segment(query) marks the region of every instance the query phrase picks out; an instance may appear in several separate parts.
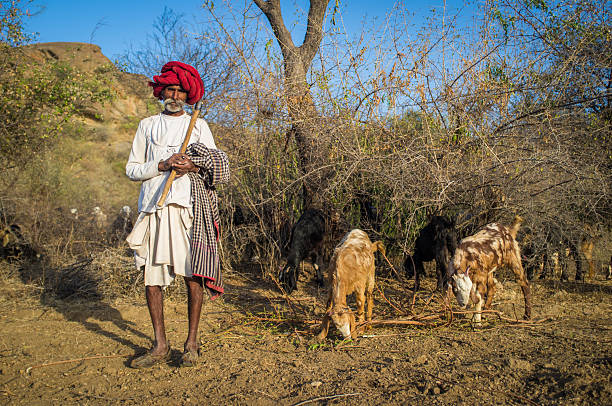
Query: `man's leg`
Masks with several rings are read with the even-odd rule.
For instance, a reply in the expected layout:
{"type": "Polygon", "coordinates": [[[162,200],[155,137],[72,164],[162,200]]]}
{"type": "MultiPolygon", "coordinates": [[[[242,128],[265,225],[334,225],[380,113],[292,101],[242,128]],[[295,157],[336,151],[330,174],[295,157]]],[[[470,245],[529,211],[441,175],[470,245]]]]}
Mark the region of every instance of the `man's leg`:
{"type": "Polygon", "coordinates": [[[163,309],[163,296],[161,286],[146,286],[146,295],[147,303],[154,331],[155,341],[151,354],[157,356],[166,354],[168,351],[168,343],[166,338],[163,309]]]}
{"type": "Polygon", "coordinates": [[[195,276],[191,277],[184,277],[187,289],[188,299],[188,319],[189,327],[188,336],[184,346],[184,350],[192,352],[197,352],[199,348],[198,337],[198,329],[202,305],[203,299],[203,291],[202,278],[200,277],[195,276]]]}

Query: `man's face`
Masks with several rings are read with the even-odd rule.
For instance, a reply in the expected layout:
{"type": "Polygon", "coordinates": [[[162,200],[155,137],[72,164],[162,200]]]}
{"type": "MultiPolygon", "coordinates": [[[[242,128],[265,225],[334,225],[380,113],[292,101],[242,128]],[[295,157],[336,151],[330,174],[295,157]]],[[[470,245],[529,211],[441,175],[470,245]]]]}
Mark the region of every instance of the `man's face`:
{"type": "Polygon", "coordinates": [[[166,111],[174,113],[182,111],[186,101],[187,97],[187,93],[181,86],[177,85],[169,85],[163,89],[162,93],[162,97],[164,101],[164,106],[166,111]]]}

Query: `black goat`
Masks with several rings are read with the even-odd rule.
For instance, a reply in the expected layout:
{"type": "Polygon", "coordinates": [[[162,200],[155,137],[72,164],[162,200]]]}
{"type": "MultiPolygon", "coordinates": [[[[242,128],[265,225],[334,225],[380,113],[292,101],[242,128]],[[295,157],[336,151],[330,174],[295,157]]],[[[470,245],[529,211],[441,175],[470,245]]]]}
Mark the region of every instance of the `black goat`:
{"type": "Polygon", "coordinates": [[[417,291],[420,287],[420,277],[425,275],[423,263],[434,260],[436,261],[437,284],[437,290],[446,291],[448,284],[448,265],[457,247],[457,234],[455,228],[455,220],[440,216],[434,216],[426,226],[420,230],[419,234],[415,242],[414,254],[407,256],[404,263],[404,267],[407,277],[415,276],[415,283],[414,290],[417,291]]]}
{"type": "Polygon", "coordinates": [[[316,278],[321,287],[323,284],[323,275],[321,269],[317,263],[317,260],[321,255],[322,242],[326,231],[324,213],[317,209],[307,209],[301,216],[291,230],[291,235],[289,245],[289,251],[287,257],[287,263],[280,273],[278,278],[284,290],[289,294],[297,288],[297,281],[299,277],[299,267],[301,262],[309,255],[317,274],[316,278]]]}
{"type": "Polygon", "coordinates": [[[15,224],[9,224],[11,225],[0,228],[0,257],[11,261],[23,259],[32,259],[37,257],[37,253],[23,236],[19,225],[15,224]]]}

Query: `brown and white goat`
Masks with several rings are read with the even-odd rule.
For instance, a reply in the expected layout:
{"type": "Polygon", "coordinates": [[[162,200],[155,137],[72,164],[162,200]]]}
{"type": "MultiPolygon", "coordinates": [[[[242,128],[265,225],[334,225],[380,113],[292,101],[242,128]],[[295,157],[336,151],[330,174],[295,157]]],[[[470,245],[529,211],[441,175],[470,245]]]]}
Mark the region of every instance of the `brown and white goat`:
{"type": "Polygon", "coordinates": [[[356,338],[355,317],[353,313],[346,303],[346,297],[354,292],[357,306],[357,322],[364,321],[365,300],[368,302],[366,320],[371,321],[373,306],[373,291],[375,280],[375,271],[374,252],[381,251],[384,255],[385,251],[384,244],[380,241],[372,243],[365,232],[358,229],[354,229],[345,235],[335,249],[328,268],[328,276],[330,284],[330,290],[325,314],[323,319],[321,331],[316,338],[320,341],[324,340],[328,334],[330,319],[345,338],[356,338]]]}
{"type": "Polygon", "coordinates": [[[484,301],[486,296],[485,310],[490,308],[496,289],[494,271],[503,266],[509,267],[515,275],[523,293],[525,304],[525,313],[524,318],[529,319],[531,315],[531,296],[530,287],[521,263],[520,249],[516,240],[516,235],[522,221],[521,216],[516,216],[511,226],[506,226],[496,223],[489,224],[476,234],[465,238],[460,242],[451,261],[450,267],[452,288],[460,307],[465,308],[470,298],[475,307],[473,321],[478,325],[481,321],[481,313],[484,301]]]}

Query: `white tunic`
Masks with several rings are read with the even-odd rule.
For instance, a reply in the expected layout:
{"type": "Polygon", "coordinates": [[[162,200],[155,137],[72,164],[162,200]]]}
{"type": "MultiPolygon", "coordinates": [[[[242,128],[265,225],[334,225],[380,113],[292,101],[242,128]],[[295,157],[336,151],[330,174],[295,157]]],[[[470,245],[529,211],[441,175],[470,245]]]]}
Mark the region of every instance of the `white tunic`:
{"type": "MultiPolygon", "coordinates": [[[[179,151],[191,118],[187,113],[177,117],[160,114],[142,120],[139,125],[126,168],[127,177],[135,181],[143,181],[140,192],[138,207],[140,213],[133,230],[127,238],[128,244],[134,251],[135,264],[138,269],[144,266],[145,285],[164,286],[170,285],[176,275],[192,277],[190,247],[192,214],[191,189],[189,177],[185,175],[174,179],[173,183],[162,209],[157,208],[158,201],[170,171],[158,172],[158,163],[179,151]]],[[[210,129],[203,119],[198,119],[190,137],[190,143],[199,142],[210,148],[216,148],[210,129]]]]}
{"type": "MultiPolygon", "coordinates": [[[[133,181],[143,181],[140,192],[138,203],[139,212],[154,213],[165,182],[171,171],[158,172],[158,163],[168,158],[174,153],[178,152],[183,141],[190,121],[190,115],[173,116],[161,114],[143,119],[140,123],[135,136],[129,158],[126,167],[126,175],[133,181]]],[[[173,183],[164,205],[175,204],[185,207],[191,207],[191,188],[188,176],[182,176],[174,179],[173,183]]],[[[199,118],[196,123],[191,135],[189,144],[199,142],[210,148],[216,148],[211,132],[207,124],[203,119],[199,118]]]]}

